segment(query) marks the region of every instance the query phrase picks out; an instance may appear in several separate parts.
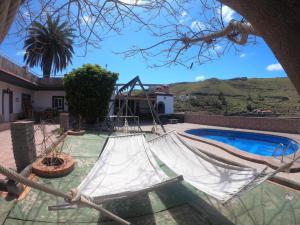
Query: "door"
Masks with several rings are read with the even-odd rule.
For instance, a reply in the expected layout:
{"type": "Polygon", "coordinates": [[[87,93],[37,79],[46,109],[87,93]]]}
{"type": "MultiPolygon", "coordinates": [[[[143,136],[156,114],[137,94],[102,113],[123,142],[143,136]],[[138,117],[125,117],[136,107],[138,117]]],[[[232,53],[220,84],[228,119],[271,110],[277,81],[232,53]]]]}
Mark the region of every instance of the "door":
{"type": "Polygon", "coordinates": [[[9,122],[10,120],[10,97],[9,93],[3,93],[3,116],[4,122],[9,122]]]}
{"type": "Polygon", "coordinates": [[[32,116],[32,111],[31,96],[28,94],[22,94],[22,111],[25,119],[26,118],[31,118],[32,116]]]}
{"type": "Polygon", "coordinates": [[[59,111],[64,111],[64,96],[53,96],[52,99],[52,105],[53,109],[57,109],[59,111]]]}

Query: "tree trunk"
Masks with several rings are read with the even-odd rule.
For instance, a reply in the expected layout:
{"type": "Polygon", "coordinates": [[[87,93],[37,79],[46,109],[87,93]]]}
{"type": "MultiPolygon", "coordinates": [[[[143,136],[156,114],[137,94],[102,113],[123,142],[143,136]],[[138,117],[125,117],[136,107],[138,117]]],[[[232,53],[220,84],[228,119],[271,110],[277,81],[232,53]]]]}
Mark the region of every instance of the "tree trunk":
{"type": "Polygon", "coordinates": [[[50,76],[52,64],[52,60],[47,60],[44,62],[43,69],[43,77],[45,78],[49,78],[50,76]]]}
{"type": "Polygon", "coordinates": [[[270,0],[219,0],[239,13],[247,19],[255,28],[271,49],[275,56],[282,66],[295,87],[300,96],[300,17],[300,0],[278,0],[274,1],[270,0]]]}
{"type": "Polygon", "coordinates": [[[4,39],[8,32],[10,27],[14,20],[19,8],[22,3],[22,1],[20,0],[1,0],[0,3],[0,44],[4,39]]]}

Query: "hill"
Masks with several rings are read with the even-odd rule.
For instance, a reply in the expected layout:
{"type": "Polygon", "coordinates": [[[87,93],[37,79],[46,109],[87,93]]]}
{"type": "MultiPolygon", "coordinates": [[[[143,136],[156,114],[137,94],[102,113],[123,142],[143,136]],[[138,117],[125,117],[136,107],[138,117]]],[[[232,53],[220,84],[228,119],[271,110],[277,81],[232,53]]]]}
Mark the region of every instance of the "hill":
{"type": "Polygon", "coordinates": [[[175,111],[203,111],[209,114],[227,114],[229,115],[250,114],[256,111],[266,111],[273,115],[290,116],[300,116],[300,97],[291,83],[288,78],[252,78],[248,79],[244,77],[226,80],[222,80],[214,78],[198,82],[194,82],[174,83],[169,85],[171,93],[175,95],[175,111]]]}

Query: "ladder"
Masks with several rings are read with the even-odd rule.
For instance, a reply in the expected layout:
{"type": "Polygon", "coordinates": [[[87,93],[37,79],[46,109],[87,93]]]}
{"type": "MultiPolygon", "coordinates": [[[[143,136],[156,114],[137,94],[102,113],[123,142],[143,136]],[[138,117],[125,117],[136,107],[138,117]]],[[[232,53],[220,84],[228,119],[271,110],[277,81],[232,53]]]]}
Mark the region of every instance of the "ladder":
{"type": "MultiPolygon", "coordinates": [[[[276,155],[275,154],[281,149],[282,154],[280,155],[281,159],[281,162],[283,162],[283,159],[285,155],[292,143],[293,142],[289,142],[289,144],[285,147],[286,146],[282,143],[279,143],[272,154],[273,157],[276,158],[276,155]]],[[[293,154],[293,160],[296,156],[296,150],[293,154]]]]}

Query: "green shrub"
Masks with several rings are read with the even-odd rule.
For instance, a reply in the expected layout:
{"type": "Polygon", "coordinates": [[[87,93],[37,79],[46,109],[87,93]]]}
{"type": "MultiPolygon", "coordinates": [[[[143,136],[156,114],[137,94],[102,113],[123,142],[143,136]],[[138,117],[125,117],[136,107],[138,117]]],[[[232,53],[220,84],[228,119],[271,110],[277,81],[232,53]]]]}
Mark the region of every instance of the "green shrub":
{"type": "Polygon", "coordinates": [[[264,97],[259,94],[258,95],[258,100],[260,101],[264,101],[264,97]]]}
{"type": "Polygon", "coordinates": [[[64,79],[64,86],[66,93],[66,97],[71,115],[75,117],[78,121],[79,129],[83,120],[87,122],[95,122],[96,118],[99,118],[100,123],[104,119],[108,111],[109,103],[116,82],[118,78],[118,74],[116,73],[110,72],[102,68],[98,65],[93,65],[87,64],[79,68],[74,70],[67,75],[64,79]]]}
{"type": "Polygon", "coordinates": [[[248,104],[246,108],[247,108],[247,110],[251,112],[254,108],[253,107],[251,104],[248,104]]]}

